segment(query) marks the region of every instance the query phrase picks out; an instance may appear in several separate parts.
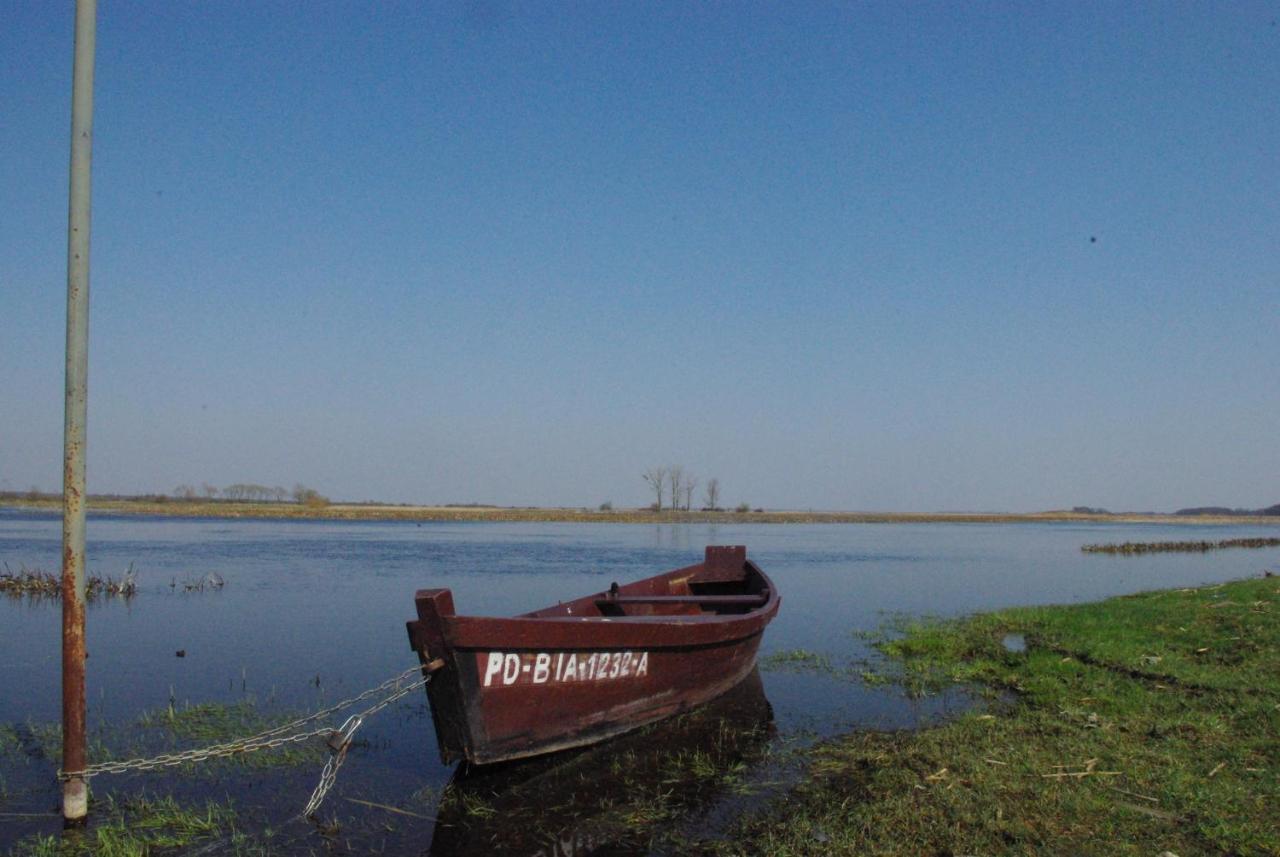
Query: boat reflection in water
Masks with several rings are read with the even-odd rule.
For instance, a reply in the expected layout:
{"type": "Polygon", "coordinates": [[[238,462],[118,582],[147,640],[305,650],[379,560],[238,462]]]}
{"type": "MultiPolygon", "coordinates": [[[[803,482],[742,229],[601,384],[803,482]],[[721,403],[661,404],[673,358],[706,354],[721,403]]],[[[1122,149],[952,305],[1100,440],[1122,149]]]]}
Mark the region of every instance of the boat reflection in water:
{"type": "Polygon", "coordinates": [[[723,695],[690,712],[593,747],[527,760],[484,766],[461,764],[441,798],[429,854],[436,856],[494,853],[524,854],[533,857],[580,857],[591,854],[648,853],[655,824],[667,825],[710,808],[731,794],[732,787],[763,754],[774,731],[772,710],[764,694],[758,671],[753,670],[742,682],[723,695]]]}

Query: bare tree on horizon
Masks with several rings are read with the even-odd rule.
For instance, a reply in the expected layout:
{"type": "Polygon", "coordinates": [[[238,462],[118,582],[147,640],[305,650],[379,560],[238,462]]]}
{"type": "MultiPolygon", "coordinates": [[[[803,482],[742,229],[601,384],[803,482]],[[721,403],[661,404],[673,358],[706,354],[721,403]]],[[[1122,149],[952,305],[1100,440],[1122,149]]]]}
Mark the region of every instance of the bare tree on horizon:
{"type": "Polygon", "coordinates": [[[684,507],[686,512],[691,510],[691,499],[695,489],[698,484],[698,479],[691,474],[686,478],[684,487],[685,501],[684,507]]]}
{"type": "Polygon", "coordinates": [[[680,507],[680,495],[683,488],[684,473],[682,465],[673,465],[668,468],[668,482],[671,501],[671,508],[678,511],[680,507]]]}
{"type": "Polygon", "coordinates": [[[655,493],[657,511],[661,511],[662,507],[662,500],[664,488],[667,480],[667,469],[663,467],[655,467],[643,472],[642,477],[655,493]]]}
{"type": "Polygon", "coordinates": [[[714,511],[718,508],[720,493],[720,487],[718,478],[713,477],[708,480],[705,490],[705,496],[706,506],[714,511]]]}

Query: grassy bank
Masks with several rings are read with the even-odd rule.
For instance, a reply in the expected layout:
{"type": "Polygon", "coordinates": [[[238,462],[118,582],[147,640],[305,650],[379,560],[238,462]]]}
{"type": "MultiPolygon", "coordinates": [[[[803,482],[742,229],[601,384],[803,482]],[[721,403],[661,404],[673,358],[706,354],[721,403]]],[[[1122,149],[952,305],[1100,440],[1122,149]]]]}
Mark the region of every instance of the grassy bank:
{"type": "Polygon", "coordinates": [[[905,635],[882,643],[891,677],[919,693],[957,682],[977,684],[989,694],[992,705],[941,727],[914,733],[859,733],[822,746],[810,754],[802,783],[738,826],[729,839],[699,843],[696,850],[717,854],[1142,854],[1280,854],[1280,596],[1280,579],[1264,578],[1199,589],[1150,593],[1079,606],[1007,610],[956,621],[918,623],[905,628],[905,635]],[[1003,643],[1007,634],[1023,635],[1025,651],[1013,651],[1003,643]]]}
{"type": "MultiPolygon", "coordinates": [[[[636,509],[607,510],[567,507],[430,506],[353,503],[304,504],[281,502],[249,502],[214,500],[109,499],[90,497],[88,507],[94,513],[180,517],[344,520],[371,520],[501,522],[683,523],[767,523],[771,524],[824,523],[1029,523],[1064,521],[1081,522],[1260,525],[1280,526],[1280,516],[1247,517],[1239,516],[1186,516],[1151,514],[1094,514],[1060,511],[1017,514],[975,512],[931,513],[854,512],[783,510],[751,511],[683,511],[636,509]]],[[[3,507],[61,513],[61,503],[56,498],[32,500],[17,499],[4,502],[3,507]]]]}

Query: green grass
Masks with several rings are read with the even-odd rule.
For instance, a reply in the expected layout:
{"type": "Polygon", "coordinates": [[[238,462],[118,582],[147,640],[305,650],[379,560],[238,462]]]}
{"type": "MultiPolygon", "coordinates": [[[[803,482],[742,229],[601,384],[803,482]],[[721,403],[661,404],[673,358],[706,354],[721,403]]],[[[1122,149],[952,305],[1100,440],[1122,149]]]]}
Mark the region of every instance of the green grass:
{"type": "Polygon", "coordinates": [[[236,815],[231,805],[210,802],[199,808],[183,807],[170,797],[152,798],[139,796],[117,801],[108,797],[102,805],[92,807],[91,816],[99,819],[89,828],[65,832],[60,836],[33,837],[19,842],[9,855],[28,857],[144,857],[222,837],[228,837],[228,851],[240,850],[235,845],[240,839],[234,827],[236,815]]]}
{"type": "Polygon", "coordinates": [[[985,689],[991,704],[940,727],[918,732],[860,732],[810,750],[802,783],[720,840],[697,843],[697,851],[721,854],[1100,854],[1280,854],[1280,581],[1259,579],[1200,589],[1149,593],[1086,605],[1005,610],[956,621],[921,621],[906,627],[904,635],[879,644],[891,667],[881,672],[918,693],[930,693],[959,682],[985,689]],[[1026,653],[1007,652],[1000,642],[1006,633],[1022,633],[1029,643],[1026,653]]]}
{"type": "Polygon", "coordinates": [[[23,743],[22,738],[16,727],[12,724],[8,723],[0,723],[0,755],[7,754],[17,755],[23,753],[23,743]]]}
{"type": "MultiPolygon", "coordinates": [[[[90,735],[89,758],[92,763],[150,756],[223,743],[253,735],[295,719],[293,714],[265,715],[252,699],[231,703],[205,703],[174,706],[144,712],[136,721],[126,727],[114,726],[101,727],[90,735]]],[[[30,722],[23,724],[0,723],[0,757],[50,760],[55,766],[62,756],[61,724],[30,722]]],[[[211,760],[199,765],[239,765],[259,769],[324,763],[327,751],[320,738],[211,760]]],[[[183,770],[193,773],[197,769],[188,763],[183,770]]]]}
{"type": "Polygon", "coordinates": [[[175,737],[207,743],[222,742],[254,733],[271,727],[272,723],[260,715],[254,702],[247,699],[231,703],[204,703],[176,706],[144,712],[137,721],[140,727],[157,729],[175,737]]]}
{"type": "Polygon", "coordinates": [[[62,734],[61,725],[57,723],[27,721],[21,724],[9,723],[0,724],[0,756],[23,757],[30,759],[59,759],[62,751],[62,734]]]}
{"type": "MultiPolygon", "coordinates": [[[[19,842],[8,854],[38,857],[129,857],[179,852],[187,846],[216,840],[216,852],[248,855],[272,853],[272,832],[259,830],[251,835],[235,828],[236,814],[228,803],[209,802],[195,807],[180,805],[173,797],[121,797],[109,793],[112,777],[92,780],[95,792],[107,795],[91,803],[89,828],[56,836],[30,837],[19,842]]],[[[164,752],[225,742],[259,732],[294,718],[285,715],[265,716],[250,699],[232,703],[173,706],[145,713],[126,728],[116,727],[92,738],[90,761],[149,756],[164,752]]],[[[225,769],[227,764],[259,768],[321,763],[327,754],[320,740],[173,768],[182,779],[225,769]]],[[[56,724],[0,724],[0,754],[46,760],[43,764],[56,765],[61,753],[61,728],[56,724]]]]}
{"type": "MultiPolygon", "coordinates": [[[[158,741],[169,749],[218,744],[253,735],[293,720],[297,716],[291,714],[268,716],[259,711],[254,700],[246,699],[231,703],[204,703],[175,706],[144,712],[136,722],[151,747],[158,741]]],[[[217,762],[241,764],[253,768],[281,767],[324,762],[326,751],[321,739],[312,739],[306,742],[286,744],[282,746],[221,758],[217,762]]]]}

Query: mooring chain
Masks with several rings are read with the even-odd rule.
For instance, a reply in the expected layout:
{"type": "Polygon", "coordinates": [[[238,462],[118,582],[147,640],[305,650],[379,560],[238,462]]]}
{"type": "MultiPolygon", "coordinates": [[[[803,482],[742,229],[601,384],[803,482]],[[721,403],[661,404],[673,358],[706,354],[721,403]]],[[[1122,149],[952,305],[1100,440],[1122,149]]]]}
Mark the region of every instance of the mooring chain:
{"type": "Polygon", "coordinates": [[[315,814],[336,781],[337,773],[345,759],[355,733],[366,719],[419,687],[425,686],[430,680],[432,672],[442,664],[438,659],[426,665],[427,674],[414,683],[398,689],[379,702],[365,710],[349,717],[338,730],[332,733],[327,743],[331,752],[330,757],[322,770],[320,780],[302,813],[303,818],[312,818],[315,814]]]}
{"type": "MultiPolygon", "coordinates": [[[[322,736],[330,737],[330,746],[338,756],[332,756],[325,767],[328,774],[334,758],[344,756],[352,735],[365,718],[377,712],[428,682],[434,663],[427,666],[428,675],[421,675],[424,667],[414,667],[358,695],[307,716],[242,739],[201,748],[144,758],[96,763],[74,772],[58,771],[58,778],[64,781],[72,777],[88,778],[103,773],[117,774],[135,770],[144,771],[242,754],[264,749],[272,749],[322,736]],[[286,735],[293,730],[394,688],[389,695],[364,711],[348,719],[340,730],[324,727],[286,735]],[[416,673],[420,679],[405,686],[401,683],[416,673]],[[343,737],[340,747],[335,745],[335,738],[343,737]]],[[[332,765],[332,774],[336,776],[337,765],[332,765]]],[[[319,803],[313,794],[313,801],[318,808],[319,803]]]]}
{"type": "Polygon", "coordinates": [[[351,742],[351,737],[358,726],[358,721],[355,728],[346,733],[346,725],[333,736],[337,739],[336,745],[331,739],[330,745],[331,755],[326,761],[321,773],[319,781],[302,812],[302,818],[313,818],[331,788],[335,784],[338,770],[344,761],[351,742]]]}
{"type": "Polygon", "coordinates": [[[328,728],[321,728],[293,735],[265,738],[256,736],[227,743],[170,754],[163,754],[149,758],[141,758],[115,762],[105,762],[88,765],[82,772],[66,772],[59,769],[58,778],[65,781],[76,775],[86,779],[99,774],[117,774],[132,771],[145,771],[243,754],[263,749],[274,749],[288,744],[301,742],[312,738],[331,734],[332,730],[328,728]]]}

